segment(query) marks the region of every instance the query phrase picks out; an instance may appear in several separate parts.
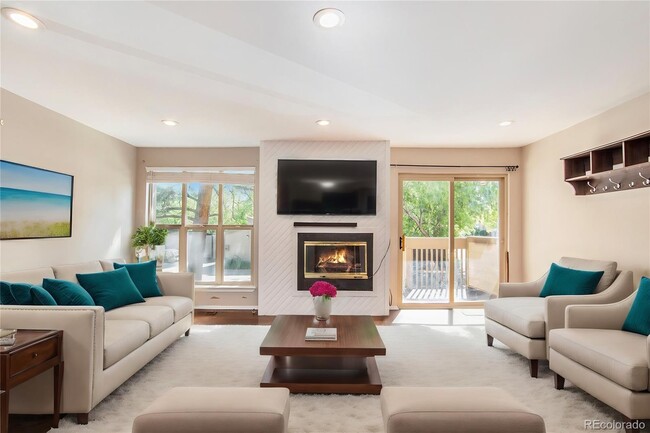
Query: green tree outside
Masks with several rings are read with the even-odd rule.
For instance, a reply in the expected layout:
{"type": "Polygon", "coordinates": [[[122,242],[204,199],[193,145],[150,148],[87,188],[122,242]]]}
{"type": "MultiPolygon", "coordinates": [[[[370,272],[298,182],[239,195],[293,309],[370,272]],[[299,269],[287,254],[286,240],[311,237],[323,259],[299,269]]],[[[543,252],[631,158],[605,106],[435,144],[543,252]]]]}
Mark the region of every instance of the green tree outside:
{"type": "MultiPolygon", "coordinates": [[[[403,233],[409,237],[449,237],[449,181],[404,181],[403,186],[403,233]]],[[[454,186],[454,232],[455,237],[478,236],[495,236],[498,230],[499,216],[499,181],[455,181],[454,186]]]]}

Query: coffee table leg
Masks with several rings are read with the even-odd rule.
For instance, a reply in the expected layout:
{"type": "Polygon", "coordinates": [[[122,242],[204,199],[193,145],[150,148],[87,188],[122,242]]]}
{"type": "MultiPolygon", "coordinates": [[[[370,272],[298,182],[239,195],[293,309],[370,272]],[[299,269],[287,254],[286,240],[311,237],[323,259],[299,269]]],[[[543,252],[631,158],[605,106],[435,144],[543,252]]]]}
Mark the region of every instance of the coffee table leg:
{"type": "Polygon", "coordinates": [[[58,428],[60,417],[60,409],[62,388],[62,384],[64,368],[64,361],[54,367],[54,404],[52,428],[58,428]]]}

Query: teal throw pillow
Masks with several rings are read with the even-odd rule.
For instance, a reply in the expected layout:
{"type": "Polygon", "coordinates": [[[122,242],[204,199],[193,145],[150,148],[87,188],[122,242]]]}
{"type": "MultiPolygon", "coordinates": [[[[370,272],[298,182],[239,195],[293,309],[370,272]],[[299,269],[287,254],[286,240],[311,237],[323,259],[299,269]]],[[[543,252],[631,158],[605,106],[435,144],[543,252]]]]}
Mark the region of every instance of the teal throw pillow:
{"type": "Polygon", "coordinates": [[[45,305],[49,306],[54,305],[58,305],[52,295],[43,288],[39,286],[32,285],[30,290],[32,305],[45,305]]]}
{"type": "Polygon", "coordinates": [[[95,304],[92,297],[90,295],[85,289],[78,284],[65,280],[52,279],[46,278],[43,281],[42,286],[54,299],[57,305],[72,306],[94,306],[95,304]]]}
{"type": "Polygon", "coordinates": [[[11,284],[7,282],[0,281],[0,305],[18,305],[18,303],[11,293],[11,284]]]}
{"type": "Polygon", "coordinates": [[[27,283],[11,283],[11,293],[18,305],[32,305],[32,301],[31,290],[32,285],[27,283]]]}
{"type": "Polygon", "coordinates": [[[630,310],[623,325],[623,330],[648,336],[650,335],[650,279],[646,277],[642,277],[638,290],[630,310]]]}
{"type": "Polygon", "coordinates": [[[605,271],[589,271],[566,268],[553,263],[550,269],[546,280],[542,290],[539,296],[544,297],[558,295],[585,295],[592,294],[596,288],[605,271]]]}
{"type": "Polygon", "coordinates": [[[125,268],[121,268],[116,270],[110,271],[87,274],[77,274],[76,276],[81,285],[90,295],[96,304],[104,307],[105,311],[109,311],[116,308],[135,303],[145,302],[144,300],[125,268]]]}
{"type": "Polygon", "coordinates": [[[114,263],[114,269],[126,268],[126,269],[138,290],[143,297],[153,297],[162,296],[162,294],[157,283],[156,270],[156,260],[142,263],[128,264],[114,263]]]}

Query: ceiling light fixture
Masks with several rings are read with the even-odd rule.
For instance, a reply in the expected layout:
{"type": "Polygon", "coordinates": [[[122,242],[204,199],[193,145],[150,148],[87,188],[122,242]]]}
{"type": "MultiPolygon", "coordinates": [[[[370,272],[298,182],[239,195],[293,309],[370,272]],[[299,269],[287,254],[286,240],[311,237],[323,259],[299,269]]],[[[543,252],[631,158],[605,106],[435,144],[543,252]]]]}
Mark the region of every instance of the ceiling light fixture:
{"type": "Polygon", "coordinates": [[[318,26],[327,29],[329,29],[337,27],[341,27],[345,21],[345,17],[342,11],[332,8],[326,8],[318,11],[313,17],[313,22],[318,26]]]}
{"type": "Polygon", "coordinates": [[[506,127],[510,126],[515,122],[511,120],[506,120],[501,122],[498,125],[502,127],[506,127]]]}
{"type": "Polygon", "coordinates": [[[322,120],[317,120],[316,123],[319,126],[326,126],[330,125],[330,121],[325,119],[320,119],[322,120]]]}
{"type": "Polygon", "coordinates": [[[169,119],[165,119],[161,121],[164,125],[169,126],[176,126],[180,123],[178,121],[169,119]]]}
{"type": "Polygon", "coordinates": [[[44,24],[39,20],[31,15],[23,11],[17,9],[11,8],[2,8],[2,14],[14,22],[26,28],[34,30],[40,28],[45,28],[44,24]]]}

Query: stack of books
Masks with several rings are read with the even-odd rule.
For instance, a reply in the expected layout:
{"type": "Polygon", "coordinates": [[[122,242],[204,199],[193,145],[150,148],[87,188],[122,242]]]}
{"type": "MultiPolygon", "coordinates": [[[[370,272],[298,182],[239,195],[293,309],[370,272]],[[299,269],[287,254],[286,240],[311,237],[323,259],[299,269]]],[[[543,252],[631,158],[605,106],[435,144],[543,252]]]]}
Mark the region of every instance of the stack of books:
{"type": "Polygon", "coordinates": [[[310,341],[337,341],[337,328],[307,328],[306,334],[305,336],[305,340],[310,341]]]}
{"type": "Polygon", "coordinates": [[[17,330],[15,329],[0,329],[0,346],[9,346],[14,344],[17,330]]]}

